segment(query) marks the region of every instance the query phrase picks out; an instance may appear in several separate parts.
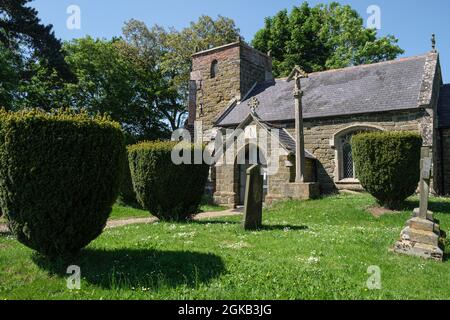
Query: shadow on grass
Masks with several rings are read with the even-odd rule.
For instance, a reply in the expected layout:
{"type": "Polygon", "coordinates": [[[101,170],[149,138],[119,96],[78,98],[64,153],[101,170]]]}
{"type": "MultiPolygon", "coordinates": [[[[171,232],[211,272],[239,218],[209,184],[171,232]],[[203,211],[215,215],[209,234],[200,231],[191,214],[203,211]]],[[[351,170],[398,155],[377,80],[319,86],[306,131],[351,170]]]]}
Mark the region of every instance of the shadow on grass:
{"type": "MultiPolygon", "coordinates": [[[[294,231],[301,231],[308,230],[308,226],[295,226],[287,224],[285,225],[264,225],[258,230],[261,231],[283,231],[287,230],[294,231]]],[[[190,222],[190,223],[200,225],[209,225],[207,224],[216,225],[241,225],[242,221],[237,222],[231,221],[209,220],[199,221],[195,220],[190,222]]]]}
{"type": "Polygon", "coordinates": [[[188,222],[189,224],[200,225],[238,225],[242,223],[238,221],[230,221],[212,220],[189,220],[188,222]]]}
{"type": "Polygon", "coordinates": [[[169,287],[173,288],[182,285],[190,287],[197,287],[200,283],[205,283],[225,272],[225,267],[220,257],[210,254],[175,251],[137,250],[126,249],[109,251],[86,249],[79,256],[69,263],[61,261],[51,261],[37,254],[33,256],[33,261],[41,268],[53,275],[64,277],[70,276],[66,273],[68,265],[76,265],[80,267],[82,279],[92,284],[108,289],[144,288],[155,289],[161,287],[169,287]]]}
{"type": "MultiPolygon", "coordinates": [[[[429,210],[436,213],[450,214],[450,202],[447,202],[439,201],[439,199],[434,199],[429,202],[429,210]]],[[[419,201],[417,200],[413,200],[409,199],[404,202],[404,206],[400,209],[403,211],[409,211],[413,212],[414,209],[419,207],[420,205],[419,201]]]]}
{"type": "Polygon", "coordinates": [[[285,231],[289,230],[290,231],[301,231],[308,230],[308,227],[306,226],[301,226],[283,225],[263,225],[260,230],[263,231],[275,231],[280,230],[285,231]]]}

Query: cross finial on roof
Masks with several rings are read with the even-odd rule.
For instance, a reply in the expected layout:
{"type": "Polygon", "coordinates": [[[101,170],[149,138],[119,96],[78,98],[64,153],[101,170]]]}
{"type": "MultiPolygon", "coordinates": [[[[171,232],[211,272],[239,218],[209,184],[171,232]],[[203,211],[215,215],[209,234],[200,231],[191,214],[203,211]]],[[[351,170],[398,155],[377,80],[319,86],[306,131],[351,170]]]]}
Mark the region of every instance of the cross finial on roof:
{"type": "Polygon", "coordinates": [[[436,52],[436,38],[435,34],[432,34],[432,40],[431,38],[432,44],[432,52],[436,52]]]}
{"type": "Polygon", "coordinates": [[[259,107],[260,103],[258,99],[256,98],[258,97],[252,97],[250,101],[249,100],[248,105],[250,108],[252,113],[255,113],[256,109],[259,107]]]}
{"type": "Polygon", "coordinates": [[[308,78],[308,74],[300,67],[299,66],[295,66],[288,77],[287,81],[289,82],[294,79],[296,80],[299,79],[304,78],[308,78]]]}

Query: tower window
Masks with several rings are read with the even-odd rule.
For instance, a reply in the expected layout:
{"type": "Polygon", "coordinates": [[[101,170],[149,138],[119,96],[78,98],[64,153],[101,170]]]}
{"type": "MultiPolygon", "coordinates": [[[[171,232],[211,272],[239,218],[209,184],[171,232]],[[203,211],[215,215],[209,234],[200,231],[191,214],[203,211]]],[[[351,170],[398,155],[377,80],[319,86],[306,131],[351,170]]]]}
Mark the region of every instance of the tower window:
{"type": "Polygon", "coordinates": [[[211,63],[211,70],[210,72],[211,78],[215,78],[217,76],[218,72],[218,62],[219,61],[215,60],[211,63]]]}

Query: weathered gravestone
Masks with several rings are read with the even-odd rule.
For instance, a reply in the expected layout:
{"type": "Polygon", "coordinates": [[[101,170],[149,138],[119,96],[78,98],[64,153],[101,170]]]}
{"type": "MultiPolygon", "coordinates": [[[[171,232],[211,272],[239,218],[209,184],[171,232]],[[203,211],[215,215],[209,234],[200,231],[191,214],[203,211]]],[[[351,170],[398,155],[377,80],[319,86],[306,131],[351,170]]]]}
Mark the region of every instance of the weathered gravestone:
{"type": "Polygon", "coordinates": [[[440,247],[440,237],[444,235],[440,230],[439,224],[434,220],[432,212],[428,210],[428,202],[430,190],[430,183],[432,176],[432,156],[430,147],[422,147],[421,158],[420,193],[420,208],[415,209],[413,218],[408,221],[406,228],[402,231],[400,240],[395,245],[393,250],[398,253],[441,261],[443,260],[443,251],[440,247]]]}
{"type": "Polygon", "coordinates": [[[256,230],[261,228],[262,224],[263,193],[263,177],[261,173],[261,166],[257,165],[254,165],[247,170],[245,197],[245,201],[244,218],[243,226],[245,230],[256,230]]]}

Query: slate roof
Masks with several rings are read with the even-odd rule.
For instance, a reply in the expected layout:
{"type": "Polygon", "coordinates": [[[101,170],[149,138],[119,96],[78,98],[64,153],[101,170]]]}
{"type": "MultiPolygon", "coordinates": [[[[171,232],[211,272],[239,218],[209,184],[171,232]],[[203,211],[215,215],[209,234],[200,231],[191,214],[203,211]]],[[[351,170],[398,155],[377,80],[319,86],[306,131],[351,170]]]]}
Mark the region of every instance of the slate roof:
{"type": "MultiPolygon", "coordinates": [[[[241,129],[245,127],[249,122],[254,121],[258,125],[264,129],[268,134],[272,134],[273,130],[277,129],[279,132],[278,138],[280,145],[290,153],[296,155],[296,143],[293,137],[289,133],[286,129],[279,126],[267,123],[262,121],[258,114],[254,113],[249,113],[245,119],[240,123],[237,129],[241,128],[241,129]]],[[[310,151],[305,149],[305,157],[310,159],[317,160],[317,159],[310,151]]]]}
{"type": "MultiPolygon", "coordinates": [[[[295,155],[296,153],[296,143],[293,137],[288,133],[286,129],[277,127],[266,123],[261,123],[260,121],[260,124],[270,131],[274,129],[278,129],[279,131],[279,141],[282,146],[289,152],[295,155]]],[[[311,159],[315,160],[317,159],[309,150],[305,149],[305,157],[311,159]]]]}
{"type": "MultiPolygon", "coordinates": [[[[410,109],[419,107],[419,96],[422,83],[427,55],[422,55],[398,60],[309,74],[308,79],[302,79],[304,119],[339,116],[410,109]]],[[[251,112],[247,104],[249,99],[256,96],[260,102],[257,112],[263,122],[272,122],[293,121],[295,116],[293,95],[294,81],[288,82],[284,78],[258,84],[247,97],[245,101],[230,107],[219,119],[216,125],[221,126],[233,126],[238,124],[251,112]]]]}
{"type": "Polygon", "coordinates": [[[440,92],[438,106],[438,117],[439,121],[438,122],[439,128],[450,128],[450,84],[446,84],[441,87],[440,92]]]}

